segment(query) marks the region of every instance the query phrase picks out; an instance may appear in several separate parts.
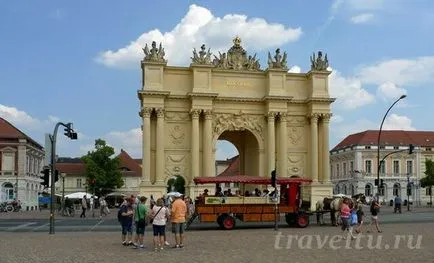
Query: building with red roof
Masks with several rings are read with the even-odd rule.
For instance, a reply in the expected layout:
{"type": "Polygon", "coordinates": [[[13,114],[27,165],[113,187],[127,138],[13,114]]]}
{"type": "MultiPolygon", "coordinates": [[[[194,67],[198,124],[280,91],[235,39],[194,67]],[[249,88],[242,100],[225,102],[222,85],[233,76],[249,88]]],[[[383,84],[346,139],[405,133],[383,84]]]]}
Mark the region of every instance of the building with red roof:
{"type": "MultiPolygon", "coordinates": [[[[403,200],[407,199],[421,203],[429,201],[429,194],[427,190],[420,187],[420,180],[424,175],[425,167],[424,163],[426,159],[433,159],[434,155],[434,132],[426,131],[382,130],[380,143],[380,179],[383,183],[379,190],[381,200],[389,201],[397,195],[401,196],[403,200]],[[410,144],[414,146],[414,150],[412,154],[409,153],[410,144]],[[388,155],[382,164],[381,160],[388,155]],[[407,187],[409,190],[407,198],[407,187]]],[[[372,196],[377,193],[378,188],[375,184],[378,166],[377,158],[378,142],[378,130],[367,130],[362,132],[349,135],[334,147],[330,152],[330,159],[331,179],[334,185],[334,194],[340,193],[352,195],[363,193],[368,196],[372,196]]]]}
{"type": "Polygon", "coordinates": [[[38,192],[42,190],[40,183],[39,174],[43,166],[44,158],[44,148],[37,142],[28,136],[5,119],[0,117],[0,202],[11,202],[15,199],[20,201],[21,205],[24,210],[35,210],[38,206],[38,192]]]}

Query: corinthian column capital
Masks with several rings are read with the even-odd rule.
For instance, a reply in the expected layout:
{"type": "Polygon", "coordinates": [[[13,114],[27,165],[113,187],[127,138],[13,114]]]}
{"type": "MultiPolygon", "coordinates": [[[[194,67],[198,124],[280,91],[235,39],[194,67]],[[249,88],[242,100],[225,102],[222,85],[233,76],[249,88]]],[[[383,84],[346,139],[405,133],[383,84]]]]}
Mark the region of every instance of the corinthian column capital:
{"type": "Polygon", "coordinates": [[[200,114],[200,110],[198,109],[192,109],[191,108],[190,113],[192,117],[192,119],[198,119],[200,114]]]}
{"type": "Polygon", "coordinates": [[[332,118],[332,113],[326,113],[321,115],[321,120],[325,123],[326,123],[330,122],[331,116],[332,118]]]}
{"type": "Polygon", "coordinates": [[[271,111],[267,113],[267,116],[268,120],[273,120],[273,122],[276,116],[277,116],[277,112],[276,112],[271,111]]]}
{"type": "Polygon", "coordinates": [[[165,113],[165,112],[164,108],[158,108],[156,109],[157,117],[159,118],[163,118],[165,113]]]}
{"type": "Polygon", "coordinates": [[[318,113],[313,113],[308,116],[311,122],[312,124],[312,122],[317,123],[319,118],[320,118],[320,114],[318,113]]]}
{"type": "Polygon", "coordinates": [[[281,123],[282,122],[286,122],[287,120],[287,116],[288,116],[287,112],[280,112],[279,114],[281,123]]]}
{"type": "Polygon", "coordinates": [[[213,111],[211,110],[206,110],[202,111],[204,112],[205,119],[210,120],[212,119],[213,115],[213,111]]]}
{"type": "Polygon", "coordinates": [[[148,118],[150,117],[152,112],[152,108],[144,107],[141,109],[140,116],[144,118],[148,118]]]}

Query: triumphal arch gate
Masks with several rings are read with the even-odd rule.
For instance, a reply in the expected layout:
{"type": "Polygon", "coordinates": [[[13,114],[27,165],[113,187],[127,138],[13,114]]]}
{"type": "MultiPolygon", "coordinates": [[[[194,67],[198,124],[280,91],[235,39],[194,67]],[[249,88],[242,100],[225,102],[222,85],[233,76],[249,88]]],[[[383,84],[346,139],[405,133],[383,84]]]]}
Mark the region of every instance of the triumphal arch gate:
{"type": "Polygon", "coordinates": [[[329,123],[331,115],[330,104],[335,100],[329,97],[328,86],[328,59],[320,52],[310,57],[312,69],[307,73],[288,73],[287,54],[279,49],[268,55],[267,68],[263,71],[256,56],[249,55],[242,46],[240,37],[236,37],[228,52],[214,55],[203,44],[198,51],[193,49],[190,67],[180,67],[168,66],[163,46],[154,42],[150,46],[146,45],[144,49],[145,56],[141,64],[143,76],[142,87],[138,92],[141,105],[140,115],[143,122],[143,152],[141,194],[159,196],[165,194],[168,179],[179,175],[185,179],[186,193],[192,195],[195,187],[192,179],[201,176],[215,176],[215,157],[217,140],[227,140],[234,144],[240,155],[240,175],[269,177],[272,170],[276,169],[278,177],[298,176],[312,179],[313,183],[303,189],[303,199],[309,201],[314,205],[321,197],[332,195],[332,186],[330,182],[329,153],[329,123]]]}

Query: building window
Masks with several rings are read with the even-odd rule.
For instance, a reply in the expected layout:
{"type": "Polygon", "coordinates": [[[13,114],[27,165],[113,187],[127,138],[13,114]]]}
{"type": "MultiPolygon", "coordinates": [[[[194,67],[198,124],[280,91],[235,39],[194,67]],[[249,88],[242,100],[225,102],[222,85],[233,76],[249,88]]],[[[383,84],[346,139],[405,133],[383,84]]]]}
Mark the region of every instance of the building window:
{"type": "Polygon", "coordinates": [[[379,189],[379,194],[380,196],[384,196],[385,194],[385,186],[383,185],[384,186],[380,186],[379,189]]]}
{"type": "Polygon", "coordinates": [[[398,184],[394,184],[393,189],[393,194],[394,196],[398,196],[402,195],[400,193],[400,185],[398,184]]]}
{"type": "Polygon", "coordinates": [[[2,166],[3,174],[6,175],[12,175],[15,167],[15,155],[14,153],[4,152],[2,156],[2,166]]]}
{"type": "Polygon", "coordinates": [[[398,176],[400,171],[399,162],[399,160],[394,160],[393,163],[393,174],[396,176],[398,176]]]}
{"type": "Polygon", "coordinates": [[[432,151],[432,148],[428,147],[429,148],[425,148],[426,151],[432,151]]]}
{"type": "Polygon", "coordinates": [[[347,164],[345,163],[343,163],[343,176],[346,177],[347,173],[347,164]]]}
{"type": "Polygon", "coordinates": [[[239,188],[239,183],[234,183],[233,186],[235,188],[239,188]]]}
{"type": "Polygon", "coordinates": [[[385,161],[382,161],[380,164],[380,174],[384,174],[383,175],[386,173],[385,169],[386,165],[385,167],[385,161]]]}
{"type": "Polygon", "coordinates": [[[394,149],[397,150],[399,149],[399,146],[394,146],[394,149]]]}
{"type": "Polygon", "coordinates": [[[372,161],[370,160],[366,160],[365,163],[365,172],[369,174],[373,173],[372,172],[372,161]]]}
{"type": "Polygon", "coordinates": [[[338,179],[340,176],[340,168],[338,163],[336,166],[336,173],[338,179]]]}
{"type": "Polygon", "coordinates": [[[354,171],[354,165],[353,161],[350,161],[350,171],[354,171]]]}
{"type": "Polygon", "coordinates": [[[365,149],[371,149],[371,146],[365,146],[365,149]]]}
{"type": "Polygon", "coordinates": [[[426,196],[430,196],[431,194],[431,192],[432,188],[428,187],[426,189],[426,196]]]}
{"type": "Polygon", "coordinates": [[[82,188],[82,179],[78,178],[80,179],[77,179],[76,183],[76,187],[78,188],[82,188]]]}
{"type": "Polygon", "coordinates": [[[412,175],[413,173],[413,166],[412,168],[413,164],[413,161],[411,160],[407,160],[407,167],[406,169],[407,175],[412,175]]]}
{"type": "Polygon", "coordinates": [[[372,188],[370,184],[367,184],[365,187],[365,196],[371,196],[372,194],[372,188]]]}

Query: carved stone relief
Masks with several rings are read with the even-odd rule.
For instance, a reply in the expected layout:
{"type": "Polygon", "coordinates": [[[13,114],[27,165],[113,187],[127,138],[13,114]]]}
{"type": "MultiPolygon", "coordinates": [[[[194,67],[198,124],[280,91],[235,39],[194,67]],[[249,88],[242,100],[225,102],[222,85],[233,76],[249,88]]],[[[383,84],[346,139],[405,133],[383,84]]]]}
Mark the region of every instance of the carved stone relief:
{"type": "Polygon", "coordinates": [[[307,120],[305,116],[288,116],[287,119],[288,126],[304,126],[307,122],[307,120]]]}
{"type": "Polygon", "coordinates": [[[165,175],[168,176],[172,176],[179,175],[183,176],[186,180],[190,177],[189,170],[189,156],[186,152],[185,154],[174,154],[166,155],[165,166],[165,175]]]}
{"type": "Polygon", "coordinates": [[[303,127],[289,127],[288,133],[289,135],[289,141],[293,146],[297,146],[302,144],[301,143],[303,138],[303,127]]]}
{"type": "Polygon", "coordinates": [[[187,112],[166,112],[165,115],[165,119],[169,121],[182,121],[189,120],[190,118],[189,113],[187,112]]]}
{"type": "Polygon", "coordinates": [[[216,114],[214,119],[213,126],[213,136],[217,136],[227,130],[230,131],[238,131],[249,130],[256,133],[260,136],[262,140],[264,140],[263,133],[263,118],[259,117],[246,115],[241,112],[238,114],[216,114]]]}
{"type": "Polygon", "coordinates": [[[288,172],[289,176],[297,176],[304,177],[306,176],[305,171],[305,155],[303,154],[290,154],[288,157],[288,172]]]}
{"type": "Polygon", "coordinates": [[[169,134],[172,143],[176,145],[182,144],[186,136],[184,129],[179,125],[175,125],[174,127],[170,129],[170,136],[169,134]]]}

